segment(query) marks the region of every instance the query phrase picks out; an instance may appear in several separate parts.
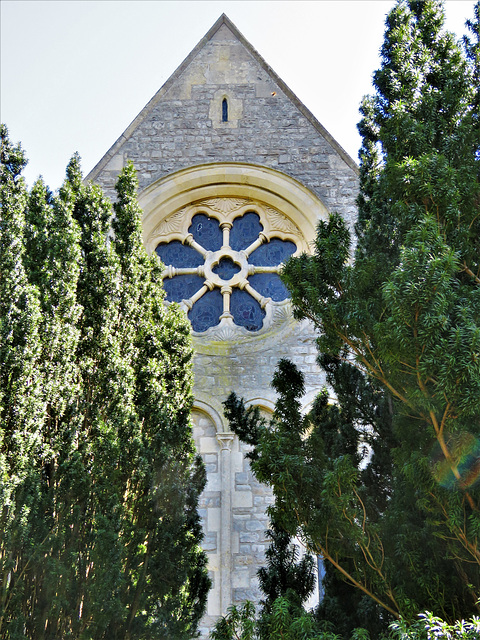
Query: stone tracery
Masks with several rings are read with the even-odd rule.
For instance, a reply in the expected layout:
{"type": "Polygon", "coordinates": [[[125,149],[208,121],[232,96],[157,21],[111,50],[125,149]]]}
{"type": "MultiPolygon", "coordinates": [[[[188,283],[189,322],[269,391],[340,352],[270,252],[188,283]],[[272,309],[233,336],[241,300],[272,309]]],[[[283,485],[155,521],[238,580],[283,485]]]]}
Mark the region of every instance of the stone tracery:
{"type": "Polygon", "coordinates": [[[244,329],[248,332],[256,332],[262,329],[268,308],[288,301],[289,293],[278,276],[282,263],[297,251],[303,235],[289,219],[274,209],[248,199],[236,198],[208,198],[175,212],[161,223],[162,242],[157,245],[156,251],[166,266],[163,278],[168,301],[180,302],[187,311],[195,333],[203,333],[214,328],[244,329]]]}

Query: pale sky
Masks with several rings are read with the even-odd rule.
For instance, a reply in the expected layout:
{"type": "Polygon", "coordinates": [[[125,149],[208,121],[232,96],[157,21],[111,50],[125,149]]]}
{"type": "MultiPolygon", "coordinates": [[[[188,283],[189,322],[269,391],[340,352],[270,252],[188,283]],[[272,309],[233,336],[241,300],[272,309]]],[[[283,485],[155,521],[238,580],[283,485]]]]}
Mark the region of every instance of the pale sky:
{"type": "MultiPolygon", "coordinates": [[[[371,93],[371,76],[379,64],[378,53],[382,43],[385,17],[394,2],[390,0],[233,1],[101,0],[1,0],[1,87],[0,120],[7,125],[12,141],[21,142],[29,161],[25,174],[29,186],[41,173],[51,189],[56,190],[63,180],[67,163],[75,150],[81,154],[84,175],[91,170],[210,28],[222,13],[226,14],[266,61],[347,152],[357,161],[360,139],[355,127],[359,119],[358,108],[363,95],[371,93]]],[[[464,21],[473,16],[473,0],[446,0],[447,28],[460,37],[464,32],[464,21]]]]}

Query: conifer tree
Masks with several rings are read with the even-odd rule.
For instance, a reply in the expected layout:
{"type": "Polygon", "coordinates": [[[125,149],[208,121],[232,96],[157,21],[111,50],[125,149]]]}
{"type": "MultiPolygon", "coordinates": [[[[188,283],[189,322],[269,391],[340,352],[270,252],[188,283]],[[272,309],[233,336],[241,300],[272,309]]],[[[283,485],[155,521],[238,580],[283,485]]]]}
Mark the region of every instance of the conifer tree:
{"type": "Polygon", "coordinates": [[[12,149],[3,128],[2,174],[6,186],[2,195],[2,231],[8,291],[3,297],[2,316],[16,323],[10,327],[2,322],[5,363],[11,367],[2,376],[2,411],[15,417],[10,428],[2,430],[2,517],[10,522],[12,534],[2,539],[2,589],[0,635],[7,640],[19,638],[78,638],[93,639],[192,638],[204,609],[208,586],[197,504],[205,480],[203,467],[195,455],[189,418],[192,395],[191,349],[188,323],[175,306],[165,308],[158,259],[147,256],[141,245],[139,208],[136,202],[136,177],[132,166],[126,167],[119,179],[112,229],[112,206],[96,186],[83,184],[78,157],[74,156],[67,169],[67,179],[57,195],[51,194],[40,179],[28,198],[14,161],[21,151],[12,149]],[[12,468],[21,434],[31,432],[32,445],[23,444],[24,476],[12,468]],[[38,408],[20,415],[14,404],[17,398],[38,408]],[[14,241],[19,248],[16,256],[11,250],[14,241]],[[29,294],[33,311],[25,308],[29,294]]]}
{"type": "Polygon", "coordinates": [[[342,219],[335,214],[319,225],[314,255],[290,260],[283,275],[291,291],[296,318],[309,318],[319,330],[319,358],[338,403],[330,406],[325,392],[310,415],[302,418],[298,410],[303,387],[301,374],[287,363],[281,363],[274,381],[280,405],[268,430],[232,396],[226,410],[237,433],[253,445],[252,467],[259,478],[272,485],[275,493],[274,515],[291,534],[300,533],[311,550],[322,555],[347,588],[341,601],[338,579],[329,581],[322,616],[337,620],[353,609],[358,620],[377,635],[393,616],[412,619],[425,608],[451,621],[477,612],[480,595],[479,494],[480,422],[478,399],[480,392],[480,252],[479,3],[477,2],[464,52],[444,27],[443,4],[434,0],[400,0],[388,16],[380,70],[374,75],[375,94],[362,103],[360,130],[362,137],[357,243],[351,260],[351,239],[342,219]]]}
{"type": "Polygon", "coordinates": [[[316,585],[315,573],[313,556],[306,554],[299,558],[299,549],[288,533],[274,522],[267,533],[270,540],[270,544],[266,551],[266,566],[261,567],[257,573],[259,584],[263,597],[260,602],[261,607],[258,619],[258,633],[260,638],[268,639],[271,635],[272,625],[275,616],[274,612],[280,598],[286,603],[290,616],[300,618],[304,613],[304,605],[313,592],[316,585]]]}
{"type": "Polygon", "coordinates": [[[39,338],[40,308],[37,289],[29,284],[22,260],[24,253],[23,242],[27,193],[21,173],[26,163],[21,148],[13,146],[8,139],[6,129],[0,127],[0,226],[0,385],[0,524],[1,528],[0,547],[1,575],[0,584],[0,629],[4,629],[6,609],[16,610],[23,597],[21,590],[14,592],[10,589],[12,571],[19,565],[16,551],[29,532],[28,514],[34,503],[37,486],[38,468],[37,461],[41,453],[41,433],[45,410],[42,395],[41,382],[36,376],[40,359],[40,342],[39,338]]]}
{"type": "Polygon", "coordinates": [[[301,606],[312,593],[315,585],[314,559],[308,554],[299,559],[299,549],[292,541],[291,536],[273,522],[267,534],[270,540],[270,544],[266,552],[266,566],[260,568],[258,572],[259,586],[264,596],[261,602],[264,610],[269,611],[276,598],[288,595],[301,606]]]}
{"type": "MultiPolygon", "coordinates": [[[[247,601],[238,607],[234,605],[230,607],[226,615],[218,619],[210,635],[211,640],[234,640],[238,638],[245,640],[295,640],[300,637],[306,640],[320,640],[320,629],[312,612],[305,611],[304,606],[315,586],[314,559],[308,554],[300,558],[297,545],[293,544],[291,536],[274,522],[267,534],[271,541],[266,553],[266,565],[257,572],[260,589],[263,595],[258,612],[252,602],[247,601]]],[[[324,635],[321,640],[335,640],[334,636],[324,635]]]]}

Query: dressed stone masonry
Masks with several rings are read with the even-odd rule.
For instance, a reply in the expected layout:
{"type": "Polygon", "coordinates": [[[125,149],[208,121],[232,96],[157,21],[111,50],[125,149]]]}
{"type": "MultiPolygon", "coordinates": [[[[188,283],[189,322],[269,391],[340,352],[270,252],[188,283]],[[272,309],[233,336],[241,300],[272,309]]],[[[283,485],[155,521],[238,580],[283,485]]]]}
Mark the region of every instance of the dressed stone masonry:
{"type": "Polygon", "coordinates": [[[279,359],[289,358],[304,372],[307,390],[302,405],[307,409],[325,381],[316,363],[315,336],[310,324],[293,320],[288,294],[278,278],[281,265],[288,256],[310,250],[318,221],[337,211],[353,230],[359,170],[354,162],[258,54],[227,17],[223,14],[87,177],[101,185],[113,198],[115,178],[128,160],[132,160],[139,174],[144,240],[148,252],[157,251],[165,264],[164,280],[168,303],[179,302],[192,322],[195,351],[195,374],[194,437],[206,465],[208,482],[200,506],[205,535],[203,545],[208,555],[213,585],[201,631],[204,636],[230,604],[260,599],[256,573],[264,558],[268,521],[265,510],[272,501],[271,492],[255,480],[245,459],[245,446],[231,433],[223,415],[222,403],[232,390],[267,415],[272,412],[276,398],[270,384],[279,359]]]}

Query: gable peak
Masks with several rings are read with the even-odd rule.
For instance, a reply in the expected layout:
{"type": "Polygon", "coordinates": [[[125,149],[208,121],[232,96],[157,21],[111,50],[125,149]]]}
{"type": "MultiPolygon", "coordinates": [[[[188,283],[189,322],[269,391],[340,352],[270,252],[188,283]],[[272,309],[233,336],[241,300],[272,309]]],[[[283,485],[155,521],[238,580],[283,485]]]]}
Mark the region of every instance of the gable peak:
{"type": "Polygon", "coordinates": [[[225,27],[230,31],[234,38],[241,42],[246,49],[256,57],[261,57],[248,40],[243,35],[233,22],[228,17],[224,12],[220,16],[192,51],[188,58],[196,53],[215,37],[222,28],[225,27]]]}
{"type": "Polygon", "coordinates": [[[232,21],[228,17],[224,12],[220,16],[212,26],[205,36],[205,39],[209,39],[220,29],[223,24],[230,29],[234,35],[242,37],[238,29],[232,21]]]}
{"type": "MultiPolygon", "coordinates": [[[[222,13],[209,30],[118,139],[106,154],[87,176],[87,180],[94,180],[99,173],[116,155],[125,142],[129,140],[137,129],[150,115],[153,109],[164,99],[168,92],[177,91],[177,101],[191,95],[190,90],[192,85],[209,83],[228,86],[235,74],[239,78],[245,71],[245,64],[227,66],[230,54],[228,50],[233,44],[238,52],[243,48],[253,61],[264,73],[266,80],[258,85],[259,97],[263,98],[277,95],[277,91],[281,92],[298,110],[327,142],[354,173],[358,174],[358,167],[354,161],[297,97],[281,78],[277,75],[260,54],[243,35],[225,13],[222,13]],[[208,62],[204,65],[205,69],[200,72],[195,68],[196,62],[206,51],[208,56],[217,45],[224,49],[217,68],[208,62]],[[188,78],[189,72],[192,68],[199,75],[188,78]],[[217,70],[219,72],[217,77],[213,76],[217,70]]],[[[230,101],[233,116],[227,127],[236,126],[239,109],[236,99],[232,97],[230,101]]],[[[245,79],[242,75],[240,84],[245,86],[245,79]]],[[[258,78],[256,70],[253,75],[258,78]]],[[[213,114],[209,114],[210,121],[213,114]]]]}

